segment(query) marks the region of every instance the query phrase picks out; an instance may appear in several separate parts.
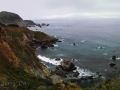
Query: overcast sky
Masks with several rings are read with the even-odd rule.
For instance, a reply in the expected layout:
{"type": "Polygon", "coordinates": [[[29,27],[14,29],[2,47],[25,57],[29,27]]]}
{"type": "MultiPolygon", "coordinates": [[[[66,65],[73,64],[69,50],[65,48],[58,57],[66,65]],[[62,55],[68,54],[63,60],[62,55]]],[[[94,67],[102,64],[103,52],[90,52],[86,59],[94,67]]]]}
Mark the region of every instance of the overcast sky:
{"type": "Polygon", "coordinates": [[[51,18],[51,19],[56,18],[120,18],[120,0],[0,0],[0,11],[6,11],[13,12],[18,14],[24,19],[32,19],[51,18]]]}

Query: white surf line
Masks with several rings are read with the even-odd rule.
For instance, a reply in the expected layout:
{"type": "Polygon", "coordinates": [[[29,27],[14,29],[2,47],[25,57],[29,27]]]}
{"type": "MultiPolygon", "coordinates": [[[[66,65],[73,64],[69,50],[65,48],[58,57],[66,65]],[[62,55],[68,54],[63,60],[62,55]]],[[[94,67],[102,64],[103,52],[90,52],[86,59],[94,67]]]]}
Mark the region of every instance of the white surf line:
{"type": "Polygon", "coordinates": [[[38,58],[43,61],[46,62],[50,63],[54,65],[60,65],[60,63],[62,60],[62,59],[59,61],[54,60],[56,59],[51,59],[44,56],[38,55],[38,58]]]}
{"type": "MultiPolygon", "coordinates": [[[[80,73],[78,77],[85,76],[94,76],[96,74],[87,69],[79,68],[77,65],[77,69],[72,72],[74,72],[78,71],[80,73]]],[[[56,61],[55,59],[51,59],[44,56],[38,55],[38,58],[45,62],[48,62],[54,65],[60,65],[60,62],[64,59],[59,60],[61,61],[56,61]]]]}

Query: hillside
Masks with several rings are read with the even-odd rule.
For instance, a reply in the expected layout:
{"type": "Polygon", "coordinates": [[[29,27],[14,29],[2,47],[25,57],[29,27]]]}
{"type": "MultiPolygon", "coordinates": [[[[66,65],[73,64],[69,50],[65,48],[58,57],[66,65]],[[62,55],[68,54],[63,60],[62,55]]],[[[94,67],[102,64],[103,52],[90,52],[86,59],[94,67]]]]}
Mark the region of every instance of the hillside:
{"type": "Polygon", "coordinates": [[[5,24],[8,23],[12,23],[21,22],[19,21],[23,20],[20,16],[14,13],[3,11],[1,12],[0,13],[0,22],[5,24]]]}
{"type": "Polygon", "coordinates": [[[30,44],[35,42],[39,43],[46,40],[52,41],[57,40],[41,32],[35,32],[31,31],[26,28],[10,26],[0,26],[0,90],[19,90],[17,89],[24,90],[59,90],[60,87],[65,88],[66,88],[65,90],[69,90],[67,88],[71,88],[71,90],[72,90],[75,88],[79,90],[81,90],[79,87],[73,84],[66,84],[66,87],[65,86],[65,84],[61,83],[54,85],[49,77],[50,74],[46,67],[46,66],[43,65],[36,56],[35,51],[30,45],[30,44]],[[47,88],[45,89],[40,89],[42,88],[47,88]],[[63,85],[64,87],[60,86],[63,85]]]}
{"type": "Polygon", "coordinates": [[[16,24],[20,26],[21,27],[26,27],[31,26],[36,24],[32,21],[30,20],[24,20],[17,14],[11,12],[3,11],[1,12],[0,13],[0,23],[7,24],[5,25],[12,24],[16,24]]]}

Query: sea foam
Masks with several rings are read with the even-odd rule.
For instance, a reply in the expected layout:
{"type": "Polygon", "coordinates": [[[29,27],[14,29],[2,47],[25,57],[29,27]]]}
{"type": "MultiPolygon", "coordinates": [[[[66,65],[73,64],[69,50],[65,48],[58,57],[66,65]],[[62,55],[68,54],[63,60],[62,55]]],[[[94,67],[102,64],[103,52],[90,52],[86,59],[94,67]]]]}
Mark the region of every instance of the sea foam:
{"type": "Polygon", "coordinates": [[[38,58],[43,61],[46,62],[50,63],[54,65],[60,65],[60,63],[62,60],[62,59],[59,61],[54,60],[56,59],[51,59],[44,56],[38,55],[38,58]]]}
{"type": "MultiPolygon", "coordinates": [[[[78,71],[80,73],[78,77],[85,76],[91,76],[96,74],[90,71],[91,70],[81,68],[77,66],[77,69],[73,71],[75,72],[78,71]]],[[[60,59],[60,61],[56,61],[55,59],[51,59],[44,56],[38,55],[38,58],[43,61],[46,62],[50,63],[54,65],[60,65],[60,62],[64,59],[60,59]]]]}

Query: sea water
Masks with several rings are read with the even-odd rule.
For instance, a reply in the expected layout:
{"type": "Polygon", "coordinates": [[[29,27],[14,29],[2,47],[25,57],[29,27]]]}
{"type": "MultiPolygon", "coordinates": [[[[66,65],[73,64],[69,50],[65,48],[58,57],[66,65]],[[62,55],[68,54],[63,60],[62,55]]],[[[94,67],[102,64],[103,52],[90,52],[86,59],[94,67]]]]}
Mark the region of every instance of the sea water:
{"type": "Polygon", "coordinates": [[[44,32],[45,33],[51,36],[53,36],[61,40],[62,41],[61,43],[59,42],[54,45],[56,47],[52,47],[47,49],[41,49],[40,47],[36,49],[36,53],[38,56],[46,66],[50,69],[54,69],[57,64],[58,66],[63,59],[68,59],[72,61],[77,67],[77,69],[80,73],[79,77],[84,76],[94,75],[97,71],[98,72],[102,75],[103,78],[110,78],[115,76],[119,73],[120,67],[120,42],[120,20],[116,19],[90,19],[86,20],[81,19],[83,20],[44,20],[46,21],[38,20],[35,22],[40,23],[48,23],[51,25],[49,26],[44,26],[41,28],[38,27],[30,28],[31,30],[44,32]],[[110,68],[109,63],[113,62],[117,64],[116,65],[117,69],[113,68],[115,67],[111,67],[110,68]],[[114,55],[118,56],[117,60],[113,60],[110,58],[114,55]],[[61,58],[61,60],[59,61],[55,61],[55,58],[61,58]],[[75,46],[74,44],[75,42],[75,46]]]}

